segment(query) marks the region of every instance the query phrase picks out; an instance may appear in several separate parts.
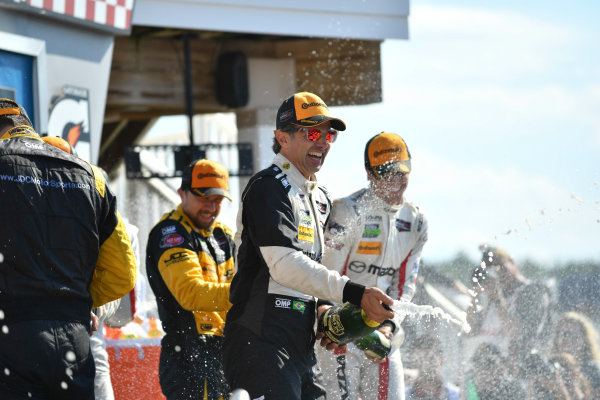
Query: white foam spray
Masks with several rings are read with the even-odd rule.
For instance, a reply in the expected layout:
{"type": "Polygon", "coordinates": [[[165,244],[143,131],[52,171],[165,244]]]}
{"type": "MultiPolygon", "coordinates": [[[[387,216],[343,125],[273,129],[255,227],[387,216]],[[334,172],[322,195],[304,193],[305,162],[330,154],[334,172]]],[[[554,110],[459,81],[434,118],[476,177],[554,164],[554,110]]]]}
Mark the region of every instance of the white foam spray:
{"type": "Polygon", "coordinates": [[[394,312],[402,316],[429,317],[439,318],[449,323],[456,325],[461,328],[461,333],[469,333],[471,329],[470,325],[465,321],[461,321],[451,316],[439,307],[434,307],[430,305],[419,305],[408,302],[394,301],[394,303],[391,307],[394,312]]]}

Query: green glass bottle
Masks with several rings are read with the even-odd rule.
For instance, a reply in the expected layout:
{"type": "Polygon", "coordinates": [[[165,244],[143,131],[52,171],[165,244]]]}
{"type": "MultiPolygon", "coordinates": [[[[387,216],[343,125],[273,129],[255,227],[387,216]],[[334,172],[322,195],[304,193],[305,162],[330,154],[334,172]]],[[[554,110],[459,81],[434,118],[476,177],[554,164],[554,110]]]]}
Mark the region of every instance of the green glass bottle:
{"type": "Polygon", "coordinates": [[[346,344],[356,339],[366,336],[375,330],[381,324],[368,318],[364,310],[357,306],[350,303],[343,303],[345,304],[332,306],[324,312],[319,319],[318,326],[318,330],[324,333],[327,338],[340,345],[346,344]]]}
{"type": "Polygon", "coordinates": [[[390,353],[391,349],[391,342],[381,331],[375,330],[370,334],[361,338],[354,340],[354,344],[360,349],[370,356],[379,360],[384,359],[390,353]]]}

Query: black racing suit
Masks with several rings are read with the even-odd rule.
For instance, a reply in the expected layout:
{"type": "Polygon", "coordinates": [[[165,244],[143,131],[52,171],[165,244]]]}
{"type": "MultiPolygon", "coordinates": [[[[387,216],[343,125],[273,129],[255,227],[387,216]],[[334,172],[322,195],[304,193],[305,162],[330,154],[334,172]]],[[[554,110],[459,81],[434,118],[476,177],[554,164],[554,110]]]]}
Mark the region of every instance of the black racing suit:
{"type": "Polygon", "coordinates": [[[224,363],[226,377],[232,389],[241,388],[247,390],[252,398],[279,399],[298,399],[321,398],[325,393],[314,385],[313,367],[317,363],[314,355],[316,298],[339,302],[348,301],[359,305],[365,286],[355,284],[319,263],[324,246],[323,227],[330,213],[331,205],[328,195],[316,182],[309,181],[280,153],[275,158],[272,166],[258,173],[251,179],[242,195],[242,203],[239,211],[236,243],[239,247],[236,266],[237,272],[232,281],[230,299],[233,305],[227,316],[225,331],[224,363]]]}
{"type": "Polygon", "coordinates": [[[21,126],[9,130],[8,140],[0,140],[0,189],[2,204],[0,208],[0,309],[3,329],[0,333],[0,371],[0,399],[43,397],[84,399],[93,397],[94,366],[89,347],[90,309],[121,297],[133,288],[136,276],[135,258],[123,222],[116,209],[116,200],[99,170],[80,159],[43,142],[31,127],[21,126]]]}
{"type": "Polygon", "coordinates": [[[229,392],[223,376],[222,357],[223,328],[226,314],[230,307],[229,289],[234,270],[233,256],[234,250],[233,235],[230,229],[220,222],[213,223],[209,229],[198,229],[183,211],[181,205],[176,209],[166,213],[150,233],[147,248],[147,276],[157,301],[159,316],[166,334],[162,341],[159,369],[159,378],[162,390],[168,399],[217,399],[229,392]]]}

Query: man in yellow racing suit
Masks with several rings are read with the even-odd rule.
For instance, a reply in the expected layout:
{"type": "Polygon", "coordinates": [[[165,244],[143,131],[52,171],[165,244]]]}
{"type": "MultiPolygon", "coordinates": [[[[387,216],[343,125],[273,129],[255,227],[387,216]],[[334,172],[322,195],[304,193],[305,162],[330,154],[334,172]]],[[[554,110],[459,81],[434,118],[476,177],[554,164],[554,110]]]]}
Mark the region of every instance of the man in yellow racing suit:
{"type": "Polygon", "coordinates": [[[203,159],[192,162],[185,170],[179,192],[182,202],[177,208],[165,214],[149,234],[146,268],[150,285],[156,297],[159,316],[166,334],[163,339],[159,367],[159,379],[163,393],[169,399],[218,399],[225,396],[228,391],[223,374],[221,351],[225,316],[231,305],[228,299],[230,285],[234,272],[234,247],[232,231],[225,225],[215,220],[221,210],[221,202],[225,196],[231,200],[228,190],[228,173],[226,168],[217,162],[203,159]]]}

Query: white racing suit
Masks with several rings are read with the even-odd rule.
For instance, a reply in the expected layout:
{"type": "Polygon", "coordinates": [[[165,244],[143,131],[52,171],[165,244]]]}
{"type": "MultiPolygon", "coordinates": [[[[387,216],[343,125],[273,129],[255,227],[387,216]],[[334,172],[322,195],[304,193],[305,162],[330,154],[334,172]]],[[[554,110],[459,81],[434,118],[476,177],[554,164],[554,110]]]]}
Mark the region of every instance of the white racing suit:
{"type": "MultiPolygon", "coordinates": [[[[399,206],[391,206],[381,200],[369,189],[364,189],[334,202],[331,215],[325,230],[326,249],[323,262],[326,266],[348,276],[353,281],[369,287],[378,287],[394,299],[409,302],[413,298],[422,249],[427,240],[428,222],[424,213],[417,206],[405,201],[399,206]]],[[[322,367],[329,399],[363,399],[404,399],[404,380],[402,363],[398,347],[394,347],[386,360],[379,365],[367,359],[363,352],[350,343],[345,353],[337,352],[332,356],[330,352],[318,351],[318,356],[322,367]]],[[[399,331],[403,316],[397,315],[394,320],[383,322],[392,326],[394,333],[399,331]]]]}

